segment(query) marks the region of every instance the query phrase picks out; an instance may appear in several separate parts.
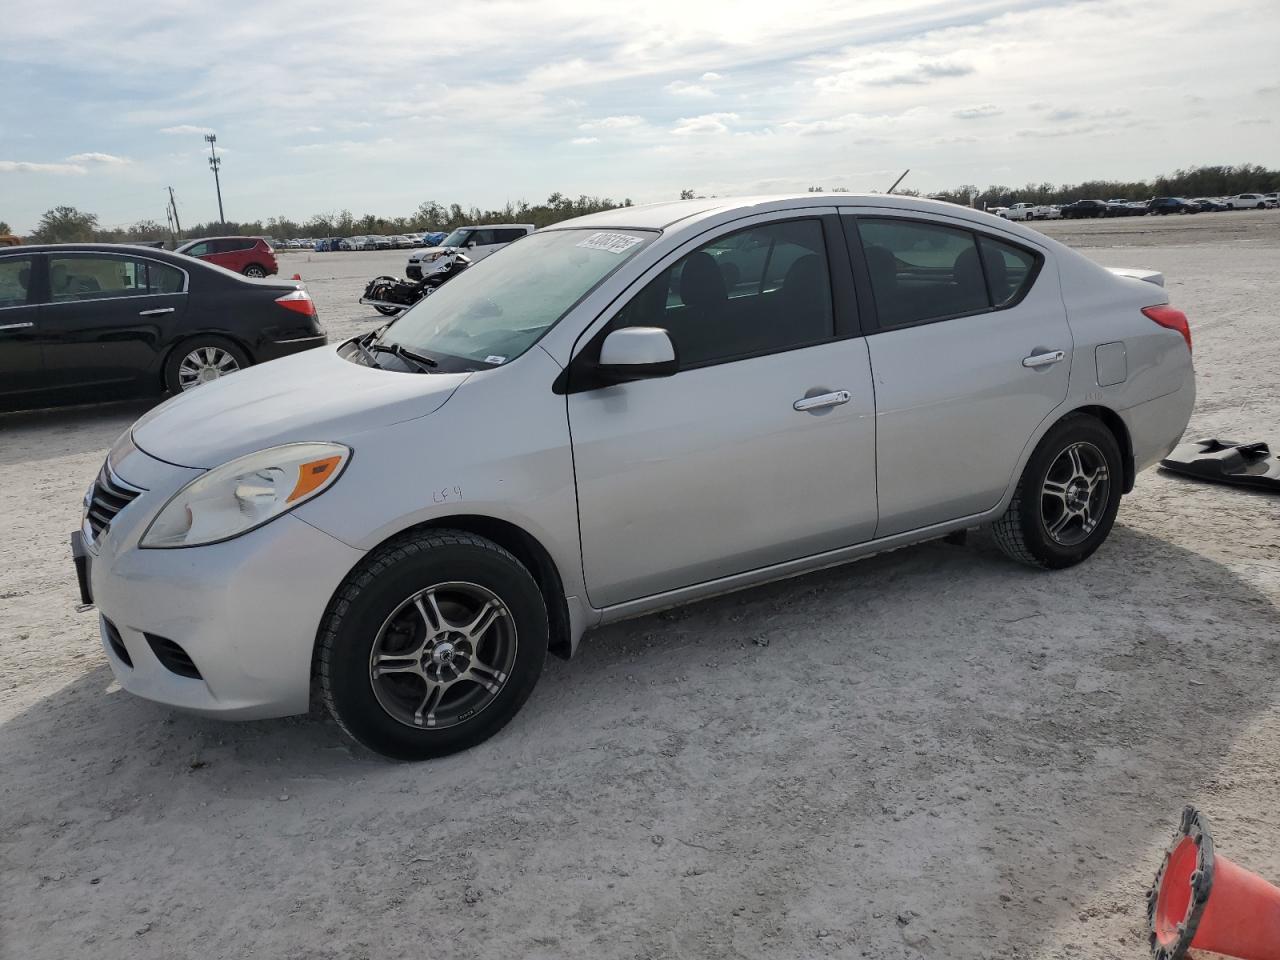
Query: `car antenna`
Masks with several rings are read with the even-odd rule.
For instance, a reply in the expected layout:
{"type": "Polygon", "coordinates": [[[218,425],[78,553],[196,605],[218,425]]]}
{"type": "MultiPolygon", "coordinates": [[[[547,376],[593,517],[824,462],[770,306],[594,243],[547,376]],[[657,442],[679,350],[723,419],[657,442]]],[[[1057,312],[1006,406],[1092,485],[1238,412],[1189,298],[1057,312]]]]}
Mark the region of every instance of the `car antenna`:
{"type": "Polygon", "coordinates": [[[886,194],[891,194],[907,175],[911,171],[908,167],[894,182],[892,186],[886,191],[886,194]]]}

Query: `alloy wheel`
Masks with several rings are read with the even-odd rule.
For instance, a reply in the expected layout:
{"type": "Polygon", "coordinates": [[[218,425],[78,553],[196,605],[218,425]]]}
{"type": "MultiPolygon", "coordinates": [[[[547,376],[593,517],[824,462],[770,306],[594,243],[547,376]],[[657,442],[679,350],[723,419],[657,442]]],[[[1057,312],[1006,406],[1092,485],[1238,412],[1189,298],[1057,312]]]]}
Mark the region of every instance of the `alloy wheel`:
{"type": "Polygon", "coordinates": [[[1109,499],[1110,478],[1106,460],[1102,452],[1092,443],[1080,441],[1068,445],[1052,463],[1043,481],[1041,493],[1041,516],[1046,532],[1057,543],[1063,546],[1075,546],[1087,539],[1096,528],[1106,511],[1109,499]]]}
{"type": "Polygon", "coordinates": [[[264,278],[266,274],[262,267],[251,265],[244,270],[244,275],[253,278],[264,278]]]}
{"type": "Polygon", "coordinates": [[[442,729],[468,721],[492,704],[509,680],[515,661],[518,641],[514,618],[504,602],[493,591],[474,583],[451,582],[434,585],[407,598],[387,617],[373,643],[369,664],[369,676],[376,699],[386,713],[404,725],[419,729],[442,729]]]}
{"type": "Polygon", "coordinates": [[[181,390],[185,391],[239,370],[241,365],[230,352],[218,346],[205,346],[194,349],[184,357],[178,369],[178,380],[181,390]]]}

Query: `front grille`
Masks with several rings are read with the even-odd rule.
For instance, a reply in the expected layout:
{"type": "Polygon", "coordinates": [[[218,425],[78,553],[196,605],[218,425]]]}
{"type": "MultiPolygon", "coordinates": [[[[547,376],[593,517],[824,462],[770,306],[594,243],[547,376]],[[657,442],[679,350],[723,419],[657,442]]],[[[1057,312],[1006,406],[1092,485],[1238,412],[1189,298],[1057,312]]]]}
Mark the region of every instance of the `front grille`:
{"type": "Polygon", "coordinates": [[[87,506],[87,521],[95,541],[99,538],[119,512],[137,497],[141,491],[128,486],[111,472],[105,463],[93,486],[87,506]]]}
{"type": "Polygon", "coordinates": [[[103,633],[107,643],[114,654],[127,666],[132,669],[133,665],[130,656],[115,625],[104,618],[103,623],[103,633]]]}
{"type": "Polygon", "coordinates": [[[165,668],[178,675],[196,679],[202,679],[201,675],[188,654],[179,644],[167,638],[144,632],[144,636],[157,658],[165,668]]]}

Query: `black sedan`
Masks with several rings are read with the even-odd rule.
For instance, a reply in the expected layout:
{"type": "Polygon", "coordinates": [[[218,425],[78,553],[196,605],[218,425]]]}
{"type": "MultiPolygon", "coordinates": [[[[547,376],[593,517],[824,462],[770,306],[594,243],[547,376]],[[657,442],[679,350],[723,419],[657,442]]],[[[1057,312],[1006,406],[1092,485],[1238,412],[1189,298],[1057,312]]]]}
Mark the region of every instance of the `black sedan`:
{"type": "Polygon", "coordinates": [[[1086,218],[1095,218],[1105,216],[1107,212],[1107,204],[1101,200],[1083,199],[1065,205],[1060,208],[1062,217],[1067,219],[1086,218]]]}
{"type": "Polygon", "coordinates": [[[11,247],[0,250],[0,409],[15,409],[183,391],[250,365],[319,346],[327,341],[309,294],[299,282],[248,278],[200,260],[152,248],[115,244],[67,244],[11,247]]]}

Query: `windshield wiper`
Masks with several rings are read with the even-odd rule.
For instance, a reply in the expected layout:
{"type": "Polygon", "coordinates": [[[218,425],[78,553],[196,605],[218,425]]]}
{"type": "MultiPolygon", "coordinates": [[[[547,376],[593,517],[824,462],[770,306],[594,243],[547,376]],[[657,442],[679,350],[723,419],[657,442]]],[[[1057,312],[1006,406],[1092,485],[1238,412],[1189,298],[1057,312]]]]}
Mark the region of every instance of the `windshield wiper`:
{"type": "Polygon", "coordinates": [[[439,367],[439,363],[433,359],[410,351],[398,343],[387,344],[372,342],[367,346],[371,351],[389,353],[409,363],[416,365],[421,372],[429,372],[433,368],[439,367]]]}

